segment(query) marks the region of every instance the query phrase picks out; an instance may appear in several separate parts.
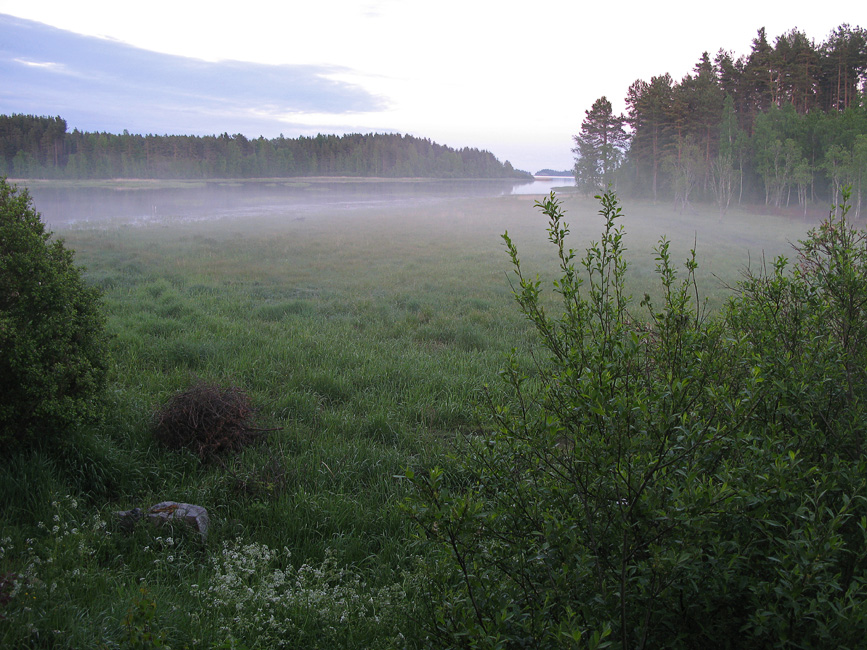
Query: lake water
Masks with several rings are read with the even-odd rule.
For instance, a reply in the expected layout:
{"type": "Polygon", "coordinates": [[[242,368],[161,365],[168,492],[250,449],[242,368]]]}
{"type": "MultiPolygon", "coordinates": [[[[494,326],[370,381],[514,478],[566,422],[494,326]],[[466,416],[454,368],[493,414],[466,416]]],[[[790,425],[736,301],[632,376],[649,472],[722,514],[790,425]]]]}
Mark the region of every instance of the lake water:
{"type": "Polygon", "coordinates": [[[541,177],[537,178],[532,182],[513,186],[511,193],[519,195],[532,194],[541,194],[546,195],[560,187],[571,187],[575,185],[574,177],[541,177]]]}
{"type": "Polygon", "coordinates": [[[29,186],[34,206],[50,228],[159,223],[274,214],[298,219],[324,212],[357,211],[375,209],[380,206],[412,208],[428,204],[519,194],[548,194],[553,187],[571,184],[571,179],[546,179],[525,182],[494,180],[472,181],[408,180],[326,180],[290,179],[275,181],[199,181],[155,183],[116,182],[90,186],[79,184],[58,185],[34,183],[29,186]]]}

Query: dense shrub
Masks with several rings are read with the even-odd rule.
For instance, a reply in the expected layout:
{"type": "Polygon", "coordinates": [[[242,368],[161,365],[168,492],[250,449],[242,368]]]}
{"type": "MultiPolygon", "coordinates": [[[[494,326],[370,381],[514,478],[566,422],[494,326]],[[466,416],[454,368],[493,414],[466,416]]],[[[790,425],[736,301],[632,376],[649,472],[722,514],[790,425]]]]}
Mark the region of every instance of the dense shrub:
{"type": "Polygon", "coordinates": [[[98,292],[85,284],[79,267],[74,266],[72,252],[51,236],[32,207],[29,195],[0,179],[0,448],[28,445],[36,441],[60,439],[72,429],[99,416],[99,398],[105,382],[107,361],[104,328],[104,316],[98,292]]]}
{"type": "Polygon", "coordinates": [[[514,243],[503,235],[517,276],[516,302],[536,329],[546,353],[532,377],[511,360],[502,373],[512,399],[505,403],[490,400],[487,434],[467,438],[450,475],[438,468],[419,476],[408,473],[418,489],[407,505],[420,530],[432,584],[428,628],[432,645],[443,647],[504,648],[612,647],[617,648],[860,647],[867,629],[867,531],[864,447],[864,309],[867,299],[865,239],[843,217],[830,220],[800,244],[798,266],[790,273],[786,259],[777,259],[771,271],[749,272],[723,314],[706,318],[697,297],[694,253],[679,277],[663,239],[656,250],[661,304],[644,297],[642,317],[631,316],[617,199],[610,192],[600,197],[606,229],[581,260],[565,245],[569,231],[555,195],[538,204],[550,220],[549,238],[557,250],[561,273],[553,288],[562,300],[562,314],[552,317],[541,304],[541,281],[525,275],[514,243]]]}

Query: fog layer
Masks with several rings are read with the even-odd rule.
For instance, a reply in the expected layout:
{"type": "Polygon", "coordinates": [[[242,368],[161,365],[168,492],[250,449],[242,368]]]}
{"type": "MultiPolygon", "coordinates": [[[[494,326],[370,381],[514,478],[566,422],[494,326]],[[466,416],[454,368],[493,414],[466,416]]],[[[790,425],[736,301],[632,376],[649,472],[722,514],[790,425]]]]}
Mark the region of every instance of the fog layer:
{"type": "Polygon", "coordinates": [[[496,197],[519,192],[524,194],[531,186],[537,194],[547,193],[553,186],[565,184],[563,179],[524,183],[498,180],[472,181],[405,180],[401,181],[336,180],[262,181],[128,181],[66,184],[27,182],[35,206],[50,228],[196,221],[232,217],[283,215],[288,219],[299,219],[325,212],[365,211],[378,207],[415,209],[422,206],[471,198],[496,197]]]}

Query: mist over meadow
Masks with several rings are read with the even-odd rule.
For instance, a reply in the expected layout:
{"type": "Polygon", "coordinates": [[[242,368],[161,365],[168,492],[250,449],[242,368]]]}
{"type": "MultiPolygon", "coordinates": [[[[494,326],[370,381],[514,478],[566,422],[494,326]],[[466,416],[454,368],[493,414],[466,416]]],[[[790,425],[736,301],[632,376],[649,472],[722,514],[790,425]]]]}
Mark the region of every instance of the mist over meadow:
{"type": "MultiPolygon", "coordinates": [[[[488,251],[492,263],[498,263],[505,282],[508,266],[500,238],[504,231],[523,233],[530,242],[544,242],[545,223],[534,204],[553,190],[564,201],[575,247],[580,250],[599,238],[601,225],[597,200],[582,194],[566,178],[554,177],[533,181],[483,180],[452,181],[442,180],[307,179],[254,181],[96,182],[88,186],[30,182],[33,201],[48,226],[70,241],[81,231],[119,231],[134,240],[136,230],[180,228],[186,232],[236,231],[252,239],[261,239],[260,227],[292,239],[314,237],[321,240],[318,245],[354,238],[378,243],[369,249],[370,265],[377,265],[387,249],[407,266],[413,265],[412,252],[434,240],[442,243],[442,265],[447,268],[456,252],[449,250],[451,240],[456,250],[469,246],[488,251]]],[[[640,280],[651,282],[653,249],[664,235],[684,259],[693,246],[701,254],[701,274],[706,276],[706,292],[722,297],[722,285],[732,286],[744,267],[791,253],[793,247],[822,217],[816,210],[806,217],[795,210],[784,216],[763,215],[759,209],[733,210],[723,218],[713,207],[698,207],[684,212],[640,199],[625,199],[623,220],[629,257],[641,270],[640,280]]]]}
{"type": "MultiPolygon", "coordinates": [[[[867,441],[867,233],[863,230],[862,183],[867,172],[867,32],[843,24],[819,45],[796,28],[772,40],[760,28],[747,55],[705,54],[681,81],[664,74],[629,85],[624,115],[604,96],[576,110],[573,169],[522,171],[487,150],[394,133],[261,137],[80,131],[59,115],[0,114],[0,648],[179,648],[859,648],[867,632],[867,441]]],[[[282,67],[266,71],[274,85],[298,83],[285,100],[373,111],[382,99],[347,82],[326,83],[320,67],[282,67]]],[[[69,61],[93,66],[106,51],[124,54],[94,86],[100,100],[143,54],[133,48],[90,41],[69,61]]],[[[218,65],[184,59],[158,97],[171,105],[193,79],[205,95],[223,83],[218,65]]],[[[18,46],[35,60],[0,62],[25,81],[56,73],[21,34],[52,32],[13,20],[18,46]]],[[[145,67],[120,84],[127,97],[154,83],[145,67]]],[[[231,64],[243,90],[262,66],[231,64]]],[[[66,34],[54,45],[86,43],[66,34]]]]}

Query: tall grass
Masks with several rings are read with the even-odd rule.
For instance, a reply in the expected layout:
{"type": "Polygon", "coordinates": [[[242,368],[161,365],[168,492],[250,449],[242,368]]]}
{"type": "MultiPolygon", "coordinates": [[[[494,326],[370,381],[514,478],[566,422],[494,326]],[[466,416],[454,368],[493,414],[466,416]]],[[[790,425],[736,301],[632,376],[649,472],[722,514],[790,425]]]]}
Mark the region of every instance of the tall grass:
{"type": "MultiPolygon", "coordinates": [[[[528,197],[434,202],[410,213],[398,207],[330,213],[302,220],[286,215],[163,225],[66,230],[61,233],[87,269],[87,279],[103,289],[111,334],[112,371],[107,419],[100,427],[78,434],[60,455],[49,450],[11,457],[0,472],[1,573],[17,573],[16,592],[0,609],[0,646],[115,647],[142,642],[206,648],[224,640],[257,648],[256,627],[234,623],[231,608],[252,606],[247,587],[274,595],[268,610],[284,623],[267,623],[271,640],[296,647],[382,647],[417,643],[411,603],[415,589],[413,540],[399,506],[405,494],[403,469],[446,464],[454,437],[476,430],[474,403],[485,384],[498,391],[498,372],[513,347],[525,372],[534,373],[536,351],[531,332],[514,307],[500,234],[507,229],[530,267],[557,270],[546,243],[545,224],[528,197]],[[252,396],[261,426],[276,429],[264,442],[220,463],[202,464],[191,454],[161,450],[150,438],[153,409],[197,379],[241,385],[252,396]],[[169,499],[207,506],[215,523],[204,546],[181,531],[159,532],[140,527],[130,536],[113,527],[113,511],[169,499]],[[331,604],[316,612],[299,609],[300,596],[279,581],[300,571],[308,593],[332,593],[331,604]],[[339,609],[342,596],[376,604],[339,609]],[[208,607],[206,595],[216,588],[225,607],[208,607]],[[226,588],[227,574],[245,570],[247,578],[226,588]]],[[[720,305],[746,263],[781,253],[807,229],[805,224],[743,213],[672,215],[667,207],[626,204],[624,222],[636,297],[648,290],[654,263],[651,251],[660,234],[669,235],[675,260],[697,245],[700,281],[712,307],[720,305]]],[[[577,250],[598,236],[601,221],[595,201],[572,196],[564,202],[577,250]]]]}

